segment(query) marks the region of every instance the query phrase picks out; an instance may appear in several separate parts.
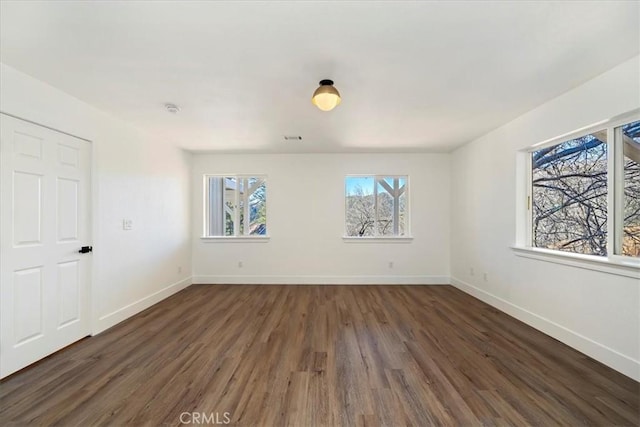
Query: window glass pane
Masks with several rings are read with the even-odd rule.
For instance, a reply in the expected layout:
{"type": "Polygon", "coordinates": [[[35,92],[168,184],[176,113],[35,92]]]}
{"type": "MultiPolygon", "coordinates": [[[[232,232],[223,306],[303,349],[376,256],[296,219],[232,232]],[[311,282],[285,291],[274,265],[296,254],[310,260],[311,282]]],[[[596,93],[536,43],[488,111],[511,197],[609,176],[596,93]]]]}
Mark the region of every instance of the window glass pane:
{"type": "Polygon", "coordinates": [[[607,255],[607,157],[606,130],[535,151],[532,155],[532,246],[592,255],[607,255]]]}
{"type": "Polygon", "coordinates": [[[266,183],[262,180],[255,178],[249,178],[249,189],[253,190],[249,196],[250,216],[249,234],[254,235],[267,235],[266,220],[266,183]]]}
{"type": "Polygon", "coordinates": [[[245,235],[245,210],[246,190],[246,186],[247,178],[237,178],[238,194],[238,204],[237,204],[239,212],[239,227],[238,231],[239,235],[245,235]]]}
{"type": "Polygon", "coordinates": [[[234,236],[235,230],[234,232],[235,213],[237,205],[236,194],[236,187],[237,183],[235,177],[225,177],[224,202],[225,233],[225,236],[234,236]]]}
{"type": "Polygon", "coordinates": [[[220,177],[208,177],[208,198],[209,204],[207,212],[208,213],[207,224],[207,236],[224,236],[224,223],[222,214],[223,210],[223,201],[224,193],[223,188],[224,178],[220,177]]]}
{"type": "Polygon", "coordinates": [[[377,200],[378,204],[377,209],[377,214],[378,235],[384,236],[387,235],[394,235],[394,198],[388,191],[389,187],[393,190],[393,179],[380,179],[377,184],[378,188],[378,195],[377,200]]]}
{"type": "Polygon", "coordinates": [[[345,181],[346,191],[346,232],[347,236],[374,236],[374,231],[375,206],[374,199],[374,177],[347,177],[345,181]]]}
{"type": "Polygon", "coordinates": [[[622,126],[622,143],[624,158],[624,189],[622,243],[622,255],[640,257],[640,121],[636,121],[622,126]]]}
{"type": "MultiPolygon", "coordinates": [[[[407,221],[407,191],[405,190],[401,195],[399,199],[399,216],[400,214],[399,223],[399,236],[405,236],[407,227],[406,225],[407,221]]],[[[401,180],[402,182],[406,180],[401,180]]],[[[401,184],[404,185],[406,184],[401,184]]]]}
{"type": "Polygon", "coordinates": [[[377,212],[378,235],[383,236],[400,236],[405,234],[406,202],[406,178],[396,177],[377,178],[378,203],[377,212]]]}

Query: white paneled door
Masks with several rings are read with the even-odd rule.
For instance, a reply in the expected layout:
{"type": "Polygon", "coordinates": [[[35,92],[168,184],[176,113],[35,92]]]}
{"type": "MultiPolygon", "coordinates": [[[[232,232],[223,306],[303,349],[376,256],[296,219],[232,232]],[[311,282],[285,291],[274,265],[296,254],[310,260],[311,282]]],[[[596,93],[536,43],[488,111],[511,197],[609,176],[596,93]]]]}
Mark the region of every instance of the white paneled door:
{"type": "Polygon", "coordinates": [[[0,114],[0,187],[1,191],[0,226],[1,231],[0,278],[0,377],[4,377],[88,335],[90,331],[88,294],[90,285],[91,238],[90,221],[90,143],[4,114],[0,114]]]}

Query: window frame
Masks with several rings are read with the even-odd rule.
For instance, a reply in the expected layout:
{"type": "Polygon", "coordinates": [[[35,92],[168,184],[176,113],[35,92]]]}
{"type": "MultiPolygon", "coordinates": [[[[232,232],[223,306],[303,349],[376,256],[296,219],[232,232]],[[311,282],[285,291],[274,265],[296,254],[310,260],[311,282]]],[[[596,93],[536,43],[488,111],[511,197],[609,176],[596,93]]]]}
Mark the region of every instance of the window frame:
{"type": "Polygon", "coordinates": [[[411,197],[410,174],[346,174],[343,180],[343,242],[380,242],[407,243],[413,240],[411,232],[411,197]],[[348,178],[373,178],[374,182],[374,199],[377,199],[377,189],[378,179],[392,178],[393,179],[399,178],[405,179],[406,208],[405,217],[405,235],[378,235],[377,218],[378,218],[377,207],[377,200],[375,203],[376,209],[374,221],[374,236],[351,236],[347,234],[347,187],[346,182],[348,178]]]}
{"type": "MultiPolygon", "coordinates": [[[[210,202],[210,193],[209,186],[210,178],[235,178],[237,183],[237,179],[244,179],[255,178],[263,180],[265,186],[265,190],[268,194],[267,186],[268,178],[267,174],[239,174],[235,173],[217,174],[203,174],[203,216],[201,240],[214,242],[219,241],[250,242],[248,241],[261,242],[266,242],[270,239],[268,223],[268,195],[265,201],[265,210],[267,234],[263,235],[235,234],[239,232],[239,221],[240,211],[236,208],[236,212],[234,220],[234,235],[229,236],[223,235],[208,235],[211,203],[210,202]]],[[[236,185],[236,200],[238,200],[239,187],[236,185]]],[[[244,231],[246,232],[249,227],[245,227],[244,231]]]]}
{"type": "MultiPolygon", "coordinates": [[[[607,148],[607,253],[609,254],[611,246],[610,237],[611,228],[609,199],[611,183],[610,171],[611,143],[610,133],[606,125],[595,125],[589,128],[577,131],[569,135],[556,138],[543,144],[533,146],[528,149],[527,162],[527,229],[526,242],[529,247],[537,249],[545,249],[550,251],[573,254],[584,255],[579,253],[538,247],[533,245],[533,170],[532,166],[533,160],[533,153],[542,149],[557,145],[602,131],[606,131],[607,139],[605,144],[607,148]]],[[[598,255],[586,255],[588,256],[601,257],[598,255]]]]}
{"type": "Polygon", "coordinates": [[[640,119],[640,108],[627,113],[580,128],[564,134],[532,145],[518,152],[516,160],[517,179],[516,204],[516,241],[512,248],[516,255],[616,274],[640,279],[640,258],[621,255],[622,213],[624,190],[624,158],[622,141],[617,135],[621,126],[640,119]],[[532,198],[533,194],[532,169],[532,156],[535,151],[591,134],[598,131],[607,131],[607,256],[588,255],[533,246],[533,225],[532,198]]]}

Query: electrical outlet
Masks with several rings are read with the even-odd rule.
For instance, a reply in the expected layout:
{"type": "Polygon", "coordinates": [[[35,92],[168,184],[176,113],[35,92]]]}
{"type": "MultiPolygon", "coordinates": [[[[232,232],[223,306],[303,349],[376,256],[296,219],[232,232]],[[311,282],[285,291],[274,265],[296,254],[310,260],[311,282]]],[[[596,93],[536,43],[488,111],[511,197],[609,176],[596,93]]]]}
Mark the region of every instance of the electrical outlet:
{"type": "Polygon", "coordinates": [[[394,267],[394,262],[392,261],[391,260],[388,264],[389,269],[393,269],[394,267]]]}
{"type": "Polygon", "coordinates": [[[484,281],[487,282],[488,280],[488,273],[486,272],[484,272],[483,277],[484,281]]]}
{"type": "Polygon", "coordinates": [[[238,268],[243,268],[243,261],[238,261],[238,268]]]}
{"type": "Polygon", "coordinates": [[[471,267],[470,266],[469,271],[470,276],[474,276],[474,269],[475,268],[471,267]]]}
{"type": "Polygon", "coordinates": [[[133,221],[130,219],[126,219],[125,217],[122,222],[122,228],[127,231],[132,230],[133,226],[133,221]]]}
{"type": "Polygon", "coordinates": [[[178,266],[177,271],[178,273],[182,273],[182,266],[178,266]]]}

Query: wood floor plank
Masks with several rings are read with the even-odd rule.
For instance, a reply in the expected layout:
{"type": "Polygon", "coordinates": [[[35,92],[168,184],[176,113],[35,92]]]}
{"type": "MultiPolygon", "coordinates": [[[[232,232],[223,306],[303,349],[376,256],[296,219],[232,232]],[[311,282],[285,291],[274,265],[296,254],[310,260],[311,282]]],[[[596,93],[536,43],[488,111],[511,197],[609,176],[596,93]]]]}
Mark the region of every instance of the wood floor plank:
{"type": "Polygon", "coordinates": [[[450,286],[302,286],[194,285],[99,335],[81,341],[13,375],[0,382],[0,425],[176,425],[214,419],[240,426],[302,426],[553,425],[640,426],[640,384],[450,286]]]}

